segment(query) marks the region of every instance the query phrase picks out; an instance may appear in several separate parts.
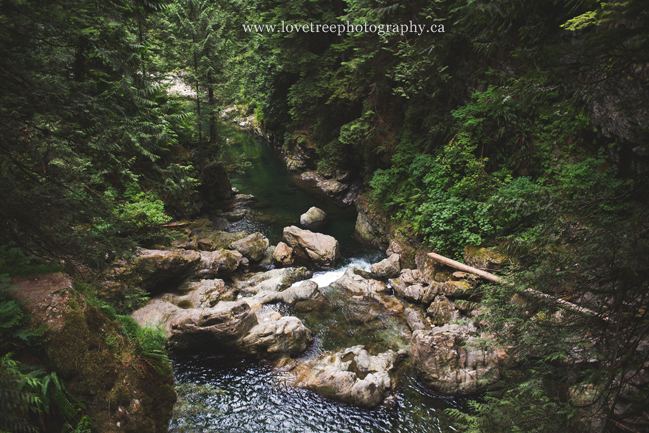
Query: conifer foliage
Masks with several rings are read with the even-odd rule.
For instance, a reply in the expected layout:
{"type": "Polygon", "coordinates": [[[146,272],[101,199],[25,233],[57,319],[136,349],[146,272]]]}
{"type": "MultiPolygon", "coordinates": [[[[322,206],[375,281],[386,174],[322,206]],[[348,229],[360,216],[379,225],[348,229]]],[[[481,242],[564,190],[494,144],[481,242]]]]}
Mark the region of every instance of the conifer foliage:
{"type": "Polygon", "coordinates": [[[147,16],[165,5],[157,2],[32,1],[3,0],[0,5],[0,82],[0,126],[2,183],[0,187],[1,213],[0,242],[14,242],[33,255],[52,257],[74,256],[91,263],[104,262],[132,244],[129,234],[136,232],[150,216],[156,221],[156,199],[177,192],[152,187],[166,177],[179,180],[169,187],[184,187],[180,180],[188,174],[187,168],[158,164],[160,157],[177,139],[179,112],[175,111],[162,99],[159,85],[152,83],[145,71],[148,48],[143,32],[147,16]],[[136,202],[151,203],[144,212],[137,211],[136,202]]]}

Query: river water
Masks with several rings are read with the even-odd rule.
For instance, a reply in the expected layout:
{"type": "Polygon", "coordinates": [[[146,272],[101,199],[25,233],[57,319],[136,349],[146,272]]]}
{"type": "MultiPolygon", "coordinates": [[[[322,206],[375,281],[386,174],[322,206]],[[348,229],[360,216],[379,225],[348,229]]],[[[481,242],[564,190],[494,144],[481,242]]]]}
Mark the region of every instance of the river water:
{"type": "MultiPolygon", "coordinates": [[[[443,409],[465,407],[465,400],[439,395],[424,387],[413,375],[406,357],[397,370],[397,389],[383,404],[373,409],[363,409],[321,397],[311,391],[290,387],[288,373],[255,361],[228,358],[220,354],[206,353],[202,354],[175,354],[173,360],[180,398],[169,432],[288,432],[363,432],[420,433],[456,431],[443,409]]],[[[313,273],[327,302],[325,306],[313,311],[299,311],[284,305],[268,305],[263,308],[299,317],[315,336],[314,344],[302,357],[315,357],[325,351],[363,344],[373,355],[388,349],[398,350],[407,346],[408,328],[403,319],[387,315],[367,304],[351,302],[327,285],[341,276],[348,266],[366,268],[385,257],[381,252],[355,241],[352,236],[356,215],[353,208],[342,209],[330,200],[305,192],[291,183],[289,175],[269,144],[245,133],[224,127],[230,144],[228,151],[245,157],[252,164],[243,174],[232,175],[232,183],[242,194],[253,194],[258,200],[249,204],[250,215],[230,227],[230,231],[262,232],[274,244],[282,240],[282,228],[288,225],[298,225],[300,215],[313,205],[323,209],[329,217],[329,225],[320,231],[338,238],[343,257],[337,269],[313,273]]]]}

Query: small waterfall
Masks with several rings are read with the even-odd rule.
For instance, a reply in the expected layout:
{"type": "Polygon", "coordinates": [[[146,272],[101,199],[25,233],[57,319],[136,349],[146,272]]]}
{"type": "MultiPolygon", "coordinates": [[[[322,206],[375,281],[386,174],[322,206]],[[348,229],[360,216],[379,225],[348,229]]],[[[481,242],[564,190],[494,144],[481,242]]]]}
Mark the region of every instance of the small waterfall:
{"type": "Polygon", "coordinates": [[[345,272],[348,268],[356,268],[368,271],[372,264],[363,258],[352,258],[347,261],[347,263],[333,270],[314,272],[313,277],[309,280],[315,281],[319,286],[321,288],[328,286],[333,282],[342,277],[345,272]]]}

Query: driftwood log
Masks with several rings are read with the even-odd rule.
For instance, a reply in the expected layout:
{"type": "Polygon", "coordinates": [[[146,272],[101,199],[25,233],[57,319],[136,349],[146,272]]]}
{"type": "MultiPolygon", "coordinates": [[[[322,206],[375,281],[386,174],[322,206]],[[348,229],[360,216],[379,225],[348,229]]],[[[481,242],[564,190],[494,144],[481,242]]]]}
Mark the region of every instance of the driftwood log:
{"type": "MultiPolygon", "coordinates": [[[[552,296],[539,291],[527,288],[524,293],[536,298],[548,301],[565,310],[577,313],[596,317],[610,323],[612,319],[601,315],[591,310],[561,299],[552,296]]],[[[455,268],[462,271],[474,274],[489,281],[501,284],[506,284],[506,281],[497,276],[485,271],[460,263],[451,259],[435,253],[429,253],[428,256],[434,260],[447,266],[455,268]]]]}

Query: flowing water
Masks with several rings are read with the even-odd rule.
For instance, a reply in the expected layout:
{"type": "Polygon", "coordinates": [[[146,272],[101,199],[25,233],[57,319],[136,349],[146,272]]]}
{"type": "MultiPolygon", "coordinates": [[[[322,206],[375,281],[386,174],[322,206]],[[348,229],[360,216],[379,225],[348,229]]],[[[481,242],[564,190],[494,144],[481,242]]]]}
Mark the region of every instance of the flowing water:
{"type": "MultiPolygon", "coordinates": [[[[424,387],[412,374],[407,357],[397,370],[397,389],[380,407],[369,410],[329,400],[307,390],[294,388],[289,385],[290,378],[287,373],[259,362],[229,358],[211,353],[174,355],[174,368],[182,403],[170,425],[170,432],[337,432],[380,432],[419,433],[456,431],[443,409],[453,407],[460,408],[465,405],[465,400],[439,395],[424,387]]],[[[325,351],[363,344],[374,354],[390,349],[396,351],[408,345],[409,330],[404,320],[384,313],[377,306],[362,300],[352,300],[329,287],[350,266],[365,269],[385,256],[379,251],[354,241],[352,237],[356,215],[353,208],[342,209],[330,200],[307,193],[291,183],[287,172],[269,144],[246,134],[227,128],[226,132],[230,143],[230,151],[244,155],[252,164],[246,172],[232,177],[232,184],[244,194],[253,194],[258,200],[247,205],[251,212],[246,218],[231,225],[229,231],[263,232],[273,245],[282,240],[282,228],[288,225],[298,225],[300,215],[314,205],[326,211],[330,222],[322,231],[339,239],[343,257],[338,269],[316,272],[312,279],[318,283],[326,301],[315,308],[302,308],[283,305],[267,305],[263,308],[298,317],[315,335],[314,343],[302,358],[316,357],[325,351]]]]}

